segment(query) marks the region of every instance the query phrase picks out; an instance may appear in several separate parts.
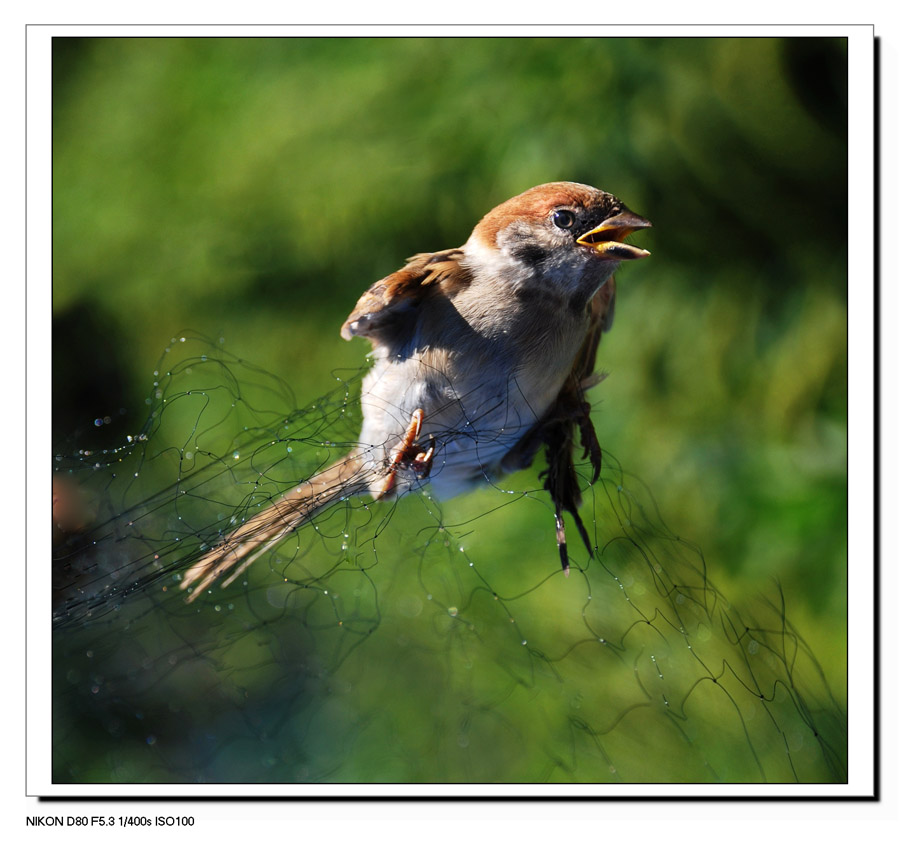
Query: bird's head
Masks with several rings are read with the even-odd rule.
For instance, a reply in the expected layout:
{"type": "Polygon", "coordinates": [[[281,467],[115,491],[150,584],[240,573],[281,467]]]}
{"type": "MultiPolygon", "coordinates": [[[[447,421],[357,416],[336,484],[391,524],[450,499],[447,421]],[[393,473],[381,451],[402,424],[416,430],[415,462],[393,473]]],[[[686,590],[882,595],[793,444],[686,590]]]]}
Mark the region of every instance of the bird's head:
{"type": "Polygon", "coordinates": [[[465,247],[467,261],[487,272],[492,278],[518,286],[536,284],[557,294],[587,302],[611,275],[620,262],[646,257],[650,252],[623,241],[633,231],[651,226],[649,221],[632,212],[613,195],[587,185],[568,182],[555,182],[534,187],[494,208],[477,225],[465,247]]]}

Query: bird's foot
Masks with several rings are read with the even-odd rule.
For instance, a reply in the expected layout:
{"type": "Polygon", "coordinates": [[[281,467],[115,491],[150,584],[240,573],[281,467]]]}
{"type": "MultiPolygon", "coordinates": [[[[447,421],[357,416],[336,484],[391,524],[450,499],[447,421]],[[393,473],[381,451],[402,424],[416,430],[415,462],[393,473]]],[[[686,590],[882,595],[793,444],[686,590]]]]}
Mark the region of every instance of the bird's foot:
{"type": "Polygon", "coordinates": [[[387,496],[394,488],[398,471],[402,469],[409,469],[413,471],[417,479],[422,480],[429,476],[433,462],[435,446],[433,436],[429,436],[429,448],[423,452],[418,441],[424,419],[424,413],[422,409],[416,409],[400,443],[393,453],[387,468],[385,478],[381,486],[380,498],[387,496]]]}

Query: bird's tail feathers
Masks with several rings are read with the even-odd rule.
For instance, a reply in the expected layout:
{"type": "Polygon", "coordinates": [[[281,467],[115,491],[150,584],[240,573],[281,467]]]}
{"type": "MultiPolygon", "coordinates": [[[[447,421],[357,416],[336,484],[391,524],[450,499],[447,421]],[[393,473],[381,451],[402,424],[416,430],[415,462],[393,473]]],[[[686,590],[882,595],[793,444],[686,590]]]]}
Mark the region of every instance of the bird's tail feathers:
{"type": "Polygon", "coordinates": [[[310,520],[323,509],[342,498],[368,491],[370,478],[361,455],[351,454],[302,483],[267,508],[250,518],[191,566],[185,573],[180,584],[181,589],[192,588],[186,601],[191,602],[217,580],[225,576],[222,586],[227,587],[254,562],[290,533],[310,520]]]}

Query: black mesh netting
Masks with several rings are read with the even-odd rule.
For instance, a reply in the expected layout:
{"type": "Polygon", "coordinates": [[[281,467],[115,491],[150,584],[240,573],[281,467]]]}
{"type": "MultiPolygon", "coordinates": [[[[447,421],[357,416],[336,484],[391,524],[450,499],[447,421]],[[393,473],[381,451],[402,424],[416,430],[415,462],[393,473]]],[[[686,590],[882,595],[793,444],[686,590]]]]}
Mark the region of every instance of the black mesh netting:
{"type": "Polygon", "coordinates": [[[844,680],[825,679],[813,651],[791,624],[778,588],[733,604],[715,588],[715,566],[662,522],[649,491],[606,453],[601,479],[586,491],[582,513],[597,550],[591,559],[571,541],[572,573],[564,578],[556,553],[551,506],[534,469],[506,479],[504,489],[488,489],[442,504],[419,492],[389,504],[348,497],[281,542],[226,589],[216,585],[188,604],[178,582],[187,566],[233,527],[348,451],[358,433],[361,372],[335,373],[335,391],[301,409],[285,383],[201,338],[175,338],[156,372],[147,425],[118,448],[56,456],[54,483],[58,523],[54,556],[53,771],[54,782],[845,782],[848,732],[840,694],[844,680]]]}

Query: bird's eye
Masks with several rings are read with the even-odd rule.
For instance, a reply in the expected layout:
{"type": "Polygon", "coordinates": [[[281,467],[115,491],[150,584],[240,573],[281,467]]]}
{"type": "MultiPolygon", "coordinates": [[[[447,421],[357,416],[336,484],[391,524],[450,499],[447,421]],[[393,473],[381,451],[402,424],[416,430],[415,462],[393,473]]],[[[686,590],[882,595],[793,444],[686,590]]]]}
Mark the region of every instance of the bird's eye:
{"type": "Polygon", "coordinates": [[[563,209],[564,210],[558,210],[553,213],[552,219],[555,226],[561,229],[570,229],[574,224],[575,220],[575,216],[571,211],[563,209]]]}

